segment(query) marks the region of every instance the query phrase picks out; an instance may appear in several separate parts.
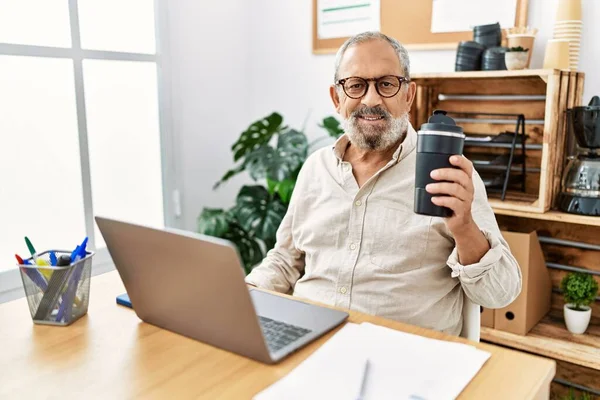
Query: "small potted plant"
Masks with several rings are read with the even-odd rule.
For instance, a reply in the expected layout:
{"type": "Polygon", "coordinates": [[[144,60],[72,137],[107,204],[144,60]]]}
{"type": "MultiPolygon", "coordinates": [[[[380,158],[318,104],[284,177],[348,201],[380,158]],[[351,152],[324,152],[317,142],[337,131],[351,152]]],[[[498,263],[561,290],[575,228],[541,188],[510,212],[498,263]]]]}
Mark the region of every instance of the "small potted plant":
{"type": "Polygon", "coordinates": [[[598,293],[598,284],[592,275],[579,272],[576,273],[570,272],[561,280],[561,287],[565,299],[564,312],[564,316],[567,328],[572,333],[580,334],[585,332],[590,321],[591,315],[591,309],[590,305],[595,299],[598,293]]]}
{"type": "Polygon", "coordinates": [[[520,46],[516,47],[510,47],[505,53],[505,63],[508,70],[518,70],[523,69],[527,67],[529,54],[529,49],[525,49],[520,46]]]}

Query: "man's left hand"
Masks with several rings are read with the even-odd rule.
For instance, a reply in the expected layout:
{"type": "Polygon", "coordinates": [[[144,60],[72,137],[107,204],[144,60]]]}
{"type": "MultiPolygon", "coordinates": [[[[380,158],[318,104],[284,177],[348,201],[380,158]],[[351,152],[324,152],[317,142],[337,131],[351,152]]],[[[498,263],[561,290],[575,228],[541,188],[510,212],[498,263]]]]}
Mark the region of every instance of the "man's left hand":
{"type": "Polygon", "coordinates": [[[447,207],[453,211],[453,215],[445,220],[449,230],[456,236],[468,231],[475,225],[471,212],[471,208],[474,197],[474,187],[472,178],[473,172],[473,166],[472,162],[463,156],[457,155],[450,156],[450,163],[459,168],[444,168],[435,170],[431,172],[431,177],[436,180],[444,182],[428,184],[426,188],[427,192],[438,196],[432,197],[432,202],[437,205],[447,207]]]}

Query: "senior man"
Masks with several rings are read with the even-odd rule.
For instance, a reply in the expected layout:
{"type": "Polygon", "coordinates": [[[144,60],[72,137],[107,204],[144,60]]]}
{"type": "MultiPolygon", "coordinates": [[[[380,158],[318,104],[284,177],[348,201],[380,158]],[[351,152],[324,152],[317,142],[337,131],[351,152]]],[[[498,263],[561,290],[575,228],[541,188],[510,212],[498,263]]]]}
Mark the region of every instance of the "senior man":
{"type": "Polygon", "coordinates": [[[467,158],[453,155],[449,161],[457,167],[432,171],[432,178],[441,182],[431,184],[425,189],[435,195],[431,201],[454,211],[448,219],[413,213],[417,134],[409,121],[409,111],[415,96],[416,84],[411,82],[408,53],[398,41],[378,32],[366,32],[347,39],[336,55],[334,81],[329,90],[333,103],[344,122],[344,133],[333,146],[316,151],[306,161],[299,175],[288,210],[278,230],[276,245],[246,278],[248,284],[325,303],[458,335],[462,328],[463,291],[474,303],[490,308],[505,307],[517,297],[521,289],[521,273],[518,265],[501,235],[481,179],[467,158]]]}

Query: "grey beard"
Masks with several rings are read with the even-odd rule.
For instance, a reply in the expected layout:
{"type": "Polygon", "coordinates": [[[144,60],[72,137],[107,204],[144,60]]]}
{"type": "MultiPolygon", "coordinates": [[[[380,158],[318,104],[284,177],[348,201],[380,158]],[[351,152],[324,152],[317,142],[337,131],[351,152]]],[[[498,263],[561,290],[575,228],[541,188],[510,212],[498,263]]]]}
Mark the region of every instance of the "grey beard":
{"type": "Polygon", "coordinates": [[[381,151],[389,148],[403,139],[407,131],[409,122],[409,115],[407,113],[397,118],[391,118],[387,119],[387,127],[380,129],[373,127],[363,127],[358,125],[358,118],[352,116],[343,121],[345,134],[349,137],[351,143],[364,150],[372,150],[381,151]]]}

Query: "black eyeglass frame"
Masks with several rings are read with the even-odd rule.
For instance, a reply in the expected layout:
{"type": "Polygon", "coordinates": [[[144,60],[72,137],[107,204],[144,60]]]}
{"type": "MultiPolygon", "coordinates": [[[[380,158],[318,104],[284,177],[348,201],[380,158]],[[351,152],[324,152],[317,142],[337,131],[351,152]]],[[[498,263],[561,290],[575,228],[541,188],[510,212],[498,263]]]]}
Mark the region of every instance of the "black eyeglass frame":
{"type": "Polygon", "coordinates": [[[349,77],[340,79],[334,83],[341,86],[344,92],[349,98],[354,99],[359,99],[365,96],[368,92],[370,86],[369,82],[375,82],[375,88],[377,92],[381,97],[386,98],[390,98],[395,96],[399,93],[403,83],[411,82],[409,78],[403,76],[391,75],[387,75],[376,78],[365,78],[354,76],[349,77]],[[389,95],[387,96],[380,93],[378,85],[377,86],[378,81],[388,77],[392,77],[397,78],[399,82],[398,89],[393,95],[389,95]],[[360,79],[366,82],[366,88],[364,92],[361,96],[355,97],[349,95],[346,91],[345,82],[350,79],[360,79]]]}

